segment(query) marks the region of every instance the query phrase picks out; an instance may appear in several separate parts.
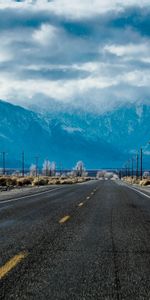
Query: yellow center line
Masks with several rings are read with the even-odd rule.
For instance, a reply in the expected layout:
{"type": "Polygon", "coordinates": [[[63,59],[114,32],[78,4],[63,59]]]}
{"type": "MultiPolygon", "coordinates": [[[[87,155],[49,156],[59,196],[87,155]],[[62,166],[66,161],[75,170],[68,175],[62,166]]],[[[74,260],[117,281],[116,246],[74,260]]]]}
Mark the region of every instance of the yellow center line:
{"type": "Polygon", "coordinates": [[[60,224],[62,224],[66,222],[71,218],[69,217],[71,216],[67,215],[65,216],[61,219],[59,221],[60,224]]]}
{"type": "Polygon", "coordinates": [[[81,207],[85,204],[82,202],[77,206],[81,207]]]}
{"type": "Polygon", "coordinates": [[[23,253],[20,253],[16,255],[7,262],[6,262],[4,266],[0,267],[0,279],[1,279],[6,275],[18,264],[28,255],[26,252],[21,252],[23,253]]]}

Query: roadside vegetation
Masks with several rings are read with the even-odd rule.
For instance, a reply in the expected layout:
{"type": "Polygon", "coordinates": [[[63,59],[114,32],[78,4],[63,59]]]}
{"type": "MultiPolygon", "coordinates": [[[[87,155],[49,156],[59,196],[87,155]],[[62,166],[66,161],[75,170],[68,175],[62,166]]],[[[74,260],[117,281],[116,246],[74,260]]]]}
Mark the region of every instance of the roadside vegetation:
{"type": "Polygon", "coordinates": [[[0,179],[0,188],[3,189],[3,188],[10,189],[21,187],[30,186],[42,186],[49,185],[68,184],[72,184],[81,183],[90,180],[90,177],[67,177],[69,176],[63,177],[64,176],[58,177],[40,176],[36,177],[32,176],[19,177],[11,176],[1,176],[0,179]]]}
{"type": "Polygon", "coordinates": [[[135,176],[134,178],[127,176],[129,177],[124,177],[123,180],[124,181],[130,184],[137,184],[141,186],[150,186],[150,178],[143,178],[142,180],[138,178],[138,180],[135,176]]]}
{"type": "Polygon", "coordinates": [[[0,178],[0,189],[1,191],[30,186],[31,187],[53,185],[73,184],[80,183],[87,181],[91,179],[85,170],[83,162],[79,161],[76,165],[72,172],[64,174],[62,171],[58,173],[56,171],[56,167],[55,163],[51,163],[48,161],[44,161],[43,168],[40,175],[39,173],[36,165],[31,165],[29,173],[22,176],[18,174],[10,175],[1,175],[0,178]]]}

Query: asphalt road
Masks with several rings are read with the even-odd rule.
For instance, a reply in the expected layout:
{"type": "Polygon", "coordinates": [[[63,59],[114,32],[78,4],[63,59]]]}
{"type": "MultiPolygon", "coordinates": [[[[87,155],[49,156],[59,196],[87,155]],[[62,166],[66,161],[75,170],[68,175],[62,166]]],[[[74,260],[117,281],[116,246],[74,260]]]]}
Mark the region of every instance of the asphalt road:
{"type": "Polygon", "coordinates": [[[0,198],[0,299],[41,300],[92,299],[150,299],[150,195],[135,191],[124,185],[109,181],[94,181],[83,184],[54,187],[47,191],[41,190],[37,193],[32,191],[21,194],[0,198]]]}

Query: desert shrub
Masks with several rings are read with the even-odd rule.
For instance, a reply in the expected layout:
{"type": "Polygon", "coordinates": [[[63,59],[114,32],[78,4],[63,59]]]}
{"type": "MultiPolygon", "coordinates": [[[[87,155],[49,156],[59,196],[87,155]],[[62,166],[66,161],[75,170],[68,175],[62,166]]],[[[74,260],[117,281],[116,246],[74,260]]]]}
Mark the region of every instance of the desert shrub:
{"type": "Polygon", "coordinates": [[[67,179],[65,180],[61,180],[61,184],[73,184],[73,181],[71,179],[67,179]]]}
{"type": "Polygon", "coordinates": [[[39,186],[37,185],[43,186],[48,184],[48,179],[42,178],[37,179],[39,178],[35,178],[32,183],[33,186],[39,186]]]}
{"type": "Polygon", "coordinates": [[[6,186],[7,184],[7,177],[0,177],[0,186],[6,186]]]}
{"type": "Polygon", "coordinates": [[[146,180],[144,183],[144,186],[150,185],[150,180],[146,180]]]}
{"type": "Polygon", "coordinates": [[[140,179],[137,179],[135,176],[134,178],[130,177],[124,177],[123,180],[128,183],[133,184],[140,184],[140,179]]]}
{"type": "Polygon", "coordinates": [[[35,177],[31,176],[28,176],[24,177],[24,179],[29,180],[31,183],[33,181],[35,177]]]}
{"type": "Polygon", "coordinates": [[[87,178],[86,176],[85,181],[89,181],[93,179],[89,177],[88,177],[87,178]]]}
{"type": "Polygon", "coordinates": [[[14,177],[8,176],[10,177],[0,177],[0,186],[17,186],[15,185],[19,186],[30,185],[32,183],[32,179],[29,177],[30,178],[26,177],[22,178],[14,177]]]}
{"type": "Polygon", "coordinates": [[[60,184],[60,180],[58,179],[50,179],[48,182],[49,186],[50,185],[60,184]]]}
{"type": "Polygon", "coordinates": [[[28,178],[25,177],[23,178],[18,178],[17,181],[17,186],[23,186],[32,184],[32,180],[31,179],[27,177],[28,178]]]}
{"type": "Polygon", "coordinates": [[[78,183],[78,179],[76,178],[72,179],[72,180],[74,184],[77,183],[78,183]]]}
{"type": "Polygon", "coordinates": [[[23,182],[21,180],[17,180],[17,185],[18,187],[22,187],[23,186],[23,182]]]}
{"type": "Polygon", "coordinates": [[[17,178],[13,177],[9,177],[9,179],[8,177],[6,182],[7,186],[16,186],[17,184],[17,178]]]}
{"type": "Polygon", "coordinates": [[[80,183],[84,182],[84,179],[82,178],[78,178],[78,183],[80,183]]]}
{"type": "Polygon", "coordinates": [[[138,182],[139,181],[135,178],[133,178],[132,181],[133,184],[137,184],[138,182]]]}
{"type": "Polygon", "coordinates": [[[32,180],[29,178],[24,178],[23,183],[24,185],[28,185],[32,184],[32,180]]]}
{"type": "Polygon", "coordinates": [[[141,182],[140,180],[140,185],[142,186],[146,186],[150,185],[150,180],[146,179],[144,181],[144,178],[141,182]]]}

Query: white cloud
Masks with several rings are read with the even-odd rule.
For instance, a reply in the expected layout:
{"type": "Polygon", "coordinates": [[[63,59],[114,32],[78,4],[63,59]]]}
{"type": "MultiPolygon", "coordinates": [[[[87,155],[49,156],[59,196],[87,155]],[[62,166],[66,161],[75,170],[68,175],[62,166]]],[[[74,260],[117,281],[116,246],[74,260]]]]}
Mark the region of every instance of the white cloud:
{"type": "Polygon", "coordinates": [[[7,76],[4,78],[0,78],[0,96],[4,98],[10,98],[10,96],[18,94],[19,98],[31,98],[38,93],[42,93],[47,96],[67,102],[68,101],[70,102],[75,97],[86,92],[91,89],[103,89],[117,84],[117,80],[112,78],[108,78],[102,77],[88,77],[84,79],[66,80],[53,81],[41,79],[35,80],[16,80],[7,76]]]}
{"type": "Polygon", "coordinates": [[[113,44],[109,45],[105,45],[104,47],[104,51],[108,52],[117,56],[121,57],[125,56],[126,57],[132,58],[137,57],[137,56],[142,58],[142,57],[146,55],[146,56],[149,55],[150,44],[147,41],[146,43],[140,44],[133,44],[117,45],[113,44]]]}
{"type": "MultiPolygon", "coordinates": [[[[120,90],[118,87],[121,85],[124,85],[140,87],[149,87],[150,77],[150,71],[144,72],[146,71],[133,71],[135,72],[124,73],[121,75],[111,76],[103,76],[99,74],[99,76],[89,76],[83,79],[64,80],[58,80],[58,81],[42,79],[30,80],[32,79],[24,80],[19,80],[12,78],[8,75],[0,78],[0,97],[3,99],[10,99],[14,98],[16,102],[17,101],[15,98],[19,99],[20,103],[26,99],[29,101],[37,95],[35,94],[42,94],[47,97],[67,103],[73,103],[75,99],[82,99],[83,97],[87,98],[88,103],[88,95],[92,95],[93,101],[97,100],[100,105],[101,101],[106,101],[107,97],[107,91],[108,87],[110,90],[115,87],[120,95],[120,102],[124,97],[124,90],[120,90]],[[99,96],[103,93],[103,97],[99,96]]],[[[126,96],[127,98],[131,96],[131,93],[130,96],[127,89],[126,96]]],[[[111,93],[114,93],[113,89],[111,93]]]]}
{"type": "Polygon", "coordinates": [[[37,42],[43,45],[48,45],[46,44],[52,43],[56,36],[58,32],[58,30],[53,26],[49,24],[42,24],[40,29],[34,31],[33,35],[33,39],[37,42]]]}
{"type": "Polygon", "coordinates": [[[128,0],[124,1],[120,0],[107,0],[103,1],[97,0],[78,0],[74,1],[62,0],[52,0],[54,1],[40,0],[34,1],[30,0],[26,0],[22,2],[18,2],[11,0],[0,0],[0,7],[1,9],[10,7],[13,8],[18,8],[42,10],[47,10],[56,14],[59,15],[76,19],[85,18],[90,18],[96,15],[102,14],[113,10],[116,12],[120,11],[127,7],[137,6],[141,8],[147,6],[149,7],[149,0],[128,0]]]}
{"type": "Polygon", "coordinates": [[[72,65],[72,68],[76,70],[85,71],[86,71],[91,73],[100,71],[105,65],[105,68],[107,64],[100,62],[86,62],[88,63],[76,64],[72,65]]]}
{"type": "Polygon", "coordinates": [[[4,47],[0,47],[0,63],[8,62],[9,61],[13,58],[13,54],[8,51],[9,50],[2,48],[4,47]]]}
{"type": "Polygon", "coordinates": [[[87,72],[88,76],[99,76],[99,74],[106,74],[106,75],[112,71],[113,69],[120,70],[125,68],[126,69],[124,65],[118,62],[119,63],[104,62],[100,61],[102,62],[97,61],[93,62],[88,61],[90,62],[82,63],[70,64],[46,64],[48,63],[42,64],[30,64],[22,67],[24,70],[37,71],[78,71],[82,72],[83,71],[87,72]]]}
{"type": "Polygon", "coordinates": [[[141,71],[143,70],[135,70],[131,72],[129,72],[123,75],[122,80],[127,83],[131,85],[134,85],[136,87],[149,87],[150,79],[150,72],[148,69],[147,71],[145,70],[141,71]]]}
{"type": "Polygon", "coordinates": [[[38,94],[47,99],[51,99],[72,105],[77,105],[81,107],[84,101],[85,109],[91,106],[91,111],[95,103],[100,110],[107,109],[121,103],[135,102],[141,99],[150,99],[149,83],[150,81],[150,72],[145,64],[150,63],[150,41],[132,28],[128,30],[123,28],[113,28],[104,22],[103,32],[99,32],[98,19],[92,29],[92,23],[89,31],[84,36],[84,27],[89,28],[88,20],[83,20],[83,18],[91,18],[96,15],[114,9],[117,11],[131,5],[135,4],[141,6],[147,5],[148,1],[113,1],[87,0],[79,1],[57,0],[49,2],[43,0],[38,2],[34,5],[32,1],[17,2],[13,1],[0,1],[0,8],[9,7],[15,7],[14,11],[8,9],[8,14],[6,19],[11,15],[12,28],[2,20],[1,36],[0,55],[1,70],[0,75],[0,98],[22,105],[26,102],[30,104],[34,103],[38,94]],[[78,19],[82,18],[82,22],[69,22],[66,17],[78,19]],[[58,15],[65,16],[67,21],[63,23],[62,18],[54,18],[53,13],[58,15]],[[23,21],[17,17],[21,11],[23,17],[23,21]],[[48,14],[44,12],[49,12],[52,17],[49,21],[48,14]]]}

